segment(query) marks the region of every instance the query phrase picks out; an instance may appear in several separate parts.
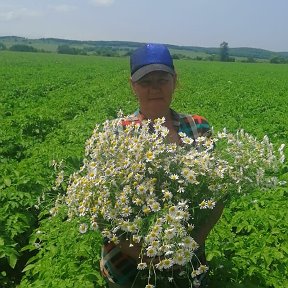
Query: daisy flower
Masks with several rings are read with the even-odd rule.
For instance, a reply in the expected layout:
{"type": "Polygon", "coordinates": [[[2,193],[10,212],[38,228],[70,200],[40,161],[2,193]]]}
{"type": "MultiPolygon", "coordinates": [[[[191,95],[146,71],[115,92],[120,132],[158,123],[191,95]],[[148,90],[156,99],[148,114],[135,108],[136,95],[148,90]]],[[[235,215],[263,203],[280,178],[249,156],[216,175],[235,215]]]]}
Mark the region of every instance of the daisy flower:
{"type": "Polygon", "coordinates": [[[81,223],[79,227],[79,232],[82,234],[86,233],[88,229],[88,225],[85,223],[81,223]]]}

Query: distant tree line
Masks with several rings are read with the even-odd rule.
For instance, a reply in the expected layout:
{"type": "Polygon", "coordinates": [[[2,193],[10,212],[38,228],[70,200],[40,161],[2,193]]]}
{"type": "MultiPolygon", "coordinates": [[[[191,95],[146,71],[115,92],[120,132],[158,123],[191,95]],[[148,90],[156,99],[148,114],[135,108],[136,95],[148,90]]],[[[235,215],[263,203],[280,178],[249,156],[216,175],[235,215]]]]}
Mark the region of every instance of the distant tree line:
{"type": "Polygon", "coordinates": [[[59,45],[57,49],[57,53],[62,54],[79,55],[85,55],[88,54],[84,52],[83,49],[81,49],[69,46],[70,45],[59,45]]]}
{"type": "MultiPolygon", "coordinates": [[[[220,61],[227,62],[235,62],[235,58],[229,56],[229,50],[228,43],[224,41],[220,45],[220,61]]],[[[284,59],[286,58],[279,56],[275,56],[270,59],[270,63],[279,64],[287,64],[288,62],[288,58],[284,59]]],[[[256,61],[253,56],[248,56],[246,61],[241,61],[244,62],[251,63],[255,63],[256,61]]]]}
{"type": "Polygon", "coordinates": [[[98,56],[114,57],[125,56],[129,56],[133,50],[134,49],[127,49],[109,46],[92,46],[88,47],[85,47],[84,49],[87,53],[98,56]]]}
{"type": "Polygon", "coordinates": [[[276,56],[270,59],[270,63],[279,64],[286,64],[288,63],[288,59],[283,58],[283,57],[276,56]]]}
{"type": "Polygon", "coordinates": [[[0,42],[0,51],[3,50],[15,51],[22,52],[46,52],[43,49],[39,50],[32,46],[24,44],[15,44],[8,48],[7,49],[6,45],[0,42]]]}
{"type": "Polygon", "coordinates": [[[5,44],[4,44],[0,42],[0,52],[2,50],[6,50],[7,49],[5,44]]]}
{"type": "Polygon", "coordinates": [[[15,51],[30,52],[38,52],[38,51],[35,47],[23,44],[14,44],[16,45],[12,45],[9,49],[11,51],[15,51]]]}
{"type": "MultiPolygon", "coordinates": [[[[85,47],[81,49],[79,48],[72,47],[68,45],[59,45],[57,49],[57,53],[62,54],[81,55],[93,55],[111,57],[117,57],[121,56],[119,51],[122,49],[110,47],[85,47]]],[[[124,55],[125,56],[127,55],[127,51],[124,55]]]]}
{"type": "MultiPolygon", "coordinates": [[[[61,54],[80,55],[90,55],[111,57],[130,56],[136,48],[141,44],[127,41],[127,47],[118,45],[116,40],[116,42],[103,41],[103,46],[98,43],[93,46],[85,46],[82,48],[73,47],[71,44],[79,45],[79,41],[67,41],[67,44],[57,46],[57,53],[61,54]],[[112,46],[111,43],[113,43],[117,46],[112,46]],[[134,46],[128,46],[132,43],[134,46]]],[[[241,58],[245,58],[245,53],[239,48],[234,48],[230,49],[227,42],[224,41],[220,44],[220,48],[204,48],[209,49],[210,55],[206,56],[197,56],[193,57],[180,53],[172,53],[172,58],[178,60],[184,59],[202,61],[212,61],[235,62],[235,58],[230,56],[230,51],[233,50],[233,55],[235,55],[235,50],[239,49],[239,54],[241,51],[241,58]]],[[[15,44],[8,48],[4,43],[0,42],[0,51],[6,50],[24,52],[48,52],[41,49],[37,49],[31,45],[21,44],[15,44]]],[[[247,48],[246,60],[244,59],[238,61],[249,63],[255,63],[260,55],[257,51],[260,50],[264,53],[270,52],[268,51],[259,49],[247,48]]],[[[279,54],[270,58],[270,63],[277,64],[288,64],[288,58],[285,53],[279,54]]],[[[198,47],[198,51],[195,46],[196,52],[203,52],[203,49],[198,47]]],[[[179,46],[166,45],[171,48],[176,48],[179,46]]],[[[58,39],[49,39],[47,41],[55,41],[58,39]]]]}

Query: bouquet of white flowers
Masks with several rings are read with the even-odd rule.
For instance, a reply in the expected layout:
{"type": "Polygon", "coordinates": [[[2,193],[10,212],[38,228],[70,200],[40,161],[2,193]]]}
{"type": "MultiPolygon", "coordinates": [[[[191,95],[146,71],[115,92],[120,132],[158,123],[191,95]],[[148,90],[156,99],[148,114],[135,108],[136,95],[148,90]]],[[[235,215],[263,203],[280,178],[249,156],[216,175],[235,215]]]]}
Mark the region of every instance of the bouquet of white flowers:
{"type": "MultiPolygon", "coordinates": [[[[195,141],[184,134],[180,134],[181,144],[167,143],[168,130],[164,125],[166,119],[158,119],[153,122],[148,120],[140,124],[132,124],[119,130],[119,120],[106,121],[103,126],[97,125],[92,136],[86,143],[86,157],[80,170],[71,176],[65,197],[70,217],[83,217],[79,230],[83,234],[89,229],[100,229],[103,236],[117,244],[122,237],[130,239],[131,243],[140,243],[142,247],[138,269],[153,269],[153,271],[167,269],[174,265],[186,266],[191,264],[198,245],[192,236],[193,227],[198,223],[193,223],[194,213],[200,213],[204,209],[213,209],[217,201],[227,196],[237,197],[242,193],[247,193],[253,189],[270,187],[277,184],[277,172],[284,161],[283,144],[276,152],[266,135],[261,142],[243,131],[232,134],[224,130],[212,138],[198,137],[195,141]],[[151,262],[142,261],[148,257],[151,262]]],[[[206,271],[207,267],[200,264],[196,267],[192,266],[189,273],[194,277],[206,271]]]]}

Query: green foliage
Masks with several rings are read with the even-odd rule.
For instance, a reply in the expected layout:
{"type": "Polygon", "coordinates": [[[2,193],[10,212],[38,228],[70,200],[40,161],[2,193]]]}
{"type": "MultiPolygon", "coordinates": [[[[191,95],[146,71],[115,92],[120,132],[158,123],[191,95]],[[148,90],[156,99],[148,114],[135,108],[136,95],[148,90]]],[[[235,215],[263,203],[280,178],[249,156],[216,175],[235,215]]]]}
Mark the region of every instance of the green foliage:
{"type": "Polygon", "coordinates": [[[246,58],[248,59],[244,62],[251,63],[256,63],[256,61],[253,57],[250,56],[246,58]]]}
{"type": "Polygon", "coordinates": [[[230,55],[234,57],[239,57],[260,59],[267,59],[267,60],[275,56],[276,55],[280,56],[288,58],[284,51],[283,53],[280,52],[273,52],[266,50],[262,49],[245,47],[240,47],[242,48],[229,48],[230,55]]]}
{"type": "Polygon", "coordinates": [[[79,223],[74,220],[67,222],[65,216],[65,208],[59,210],[58,215],[51,218],[42,212],[43,219],[40,226],[37,230],[31,237],[27,246],[22,249],[33,252],[34,256],[27,261],[26,266],[22,271],[26,273],[18,287],[60,287],[104,287],[104,282],[99,271],[99,263],[102,238],[98,233],[91,231],[85,234],[79,234],[79,223]]]}
{"type": "Polygon", "coordinates": [[[277,64],[283,64],[288,63],[288,59],[282,58],[284,57],[276,56],[270,59],[270,63],[277,64]]]}
{"type": "MultiPolygon", "coordinates": [[[[288,84],[286,80],[286,73],[288,73],[288,66],[284,65],[273,65],[261,63],[256,63],[252,65],[248,63],[233,63],[205,62],[180,61],[175,63],[178,74],[178,78],[179,84],[175,94],[173,105],[176,110],[186,113],[193,113],[203,115],[212,123],[214,130],[218,131],[226,127],[229,131],[233,131],[243,128],[249,133],[262,138],[266,133],[274,144],[287,143],[288,135],[287,125],[288,125],[287,111],[288,103],[288,84]]],[[[287,149],[286,150],[286,156],[288,156],[287,149]]]]}
{"type": "Polygon", "coordinates": [[[229,50],[228,43],[224,41],[224,43],[223,41],[220,45],[220,61],[224,61],[225,62],[229,61],[229,50]]]}
{"type": "Polygon", "coordinates": [[[115,47],[99,47],[95,46],[97,47],[85,47],[83,50],[88,54],[99,56],[114,57],[119,57],[121,53],[121,49],[123,53],[124,51],[124,56],[129,56],[130,53],[131,55],[131,50],[127,49],[123,49],[115,47]]]}
{"type": "MultiPolygon", "coordinates": [[[[56,176],[51,164],[53,160],[59,162],[63,159],[70,169],[64,168],[67,174],[71,173],[79,167],[84,151],[84,143],[89,136],[96,122],[101,122],[106,118],[115,118],[117,109],[123,106],[119,96],[127,95],[128,102],[133,99],[127,82],[126,93],[118,88],[121,82],[125,83],[124,73],[118,73],[117,68],[104,59],[90,62],[90,58],[83,61],[79,59],[78,65],[71,66],[72,57],[67,55],[29,54],[13,53],[4,51],[1,55],[0,80],[0,94],[1,100],[0,161],[1,172],[0,183],[0,235],[1,239],[0,250],[0,285],[8,286],[20,282],[22,276],[21,271],[31,255],[29,251],[21,250],[28,242],[29,236],[34,229],[38,227],[38,215],[57,193],[52,189],[56,176]],[[107,80],[112,74],[113,78],[108,86],[99,80],[106,75],[107,80]]],[[[125,65],[123,61],[123,68],[125,72],[125,65]]]]}
{"type": "MultiPolygon", "coordinates": [[[[187,56],[180,53],[175,53],[171,55],[173,59],[178,59],[176,60],[183,59],[187,59],[191,58],[187,56]]],[[[198,59],[196,60],[200,60],[202,59],[198,59]]]]}
{"type": "MultiPolygon", "coordinates": [[[[67,46],[71,48],[72,53],[63,53],[66,54],[89,54],[113,57],[124,56],[130,55],[133,50],[141,45],[143,43],[127,41],[85,41],[62,39],[52,38],[30,39],[13,36],[0,36],[0,41],[9,49],[12,45],[19,44],[29,45],[42,52],[57,52],[58,46],[67,46]]],[[[168,44],[167,46],[173,54],[177,54],[197,60],[196,57],[200,57],[207,60],[219,61],[219,57],[214,57],[220,55],[221,48],[211,48],[192,46],[181,46],[168,44]]],[[[238,48],[229,48],[229,53],[232,60],[238,58],[245,60],[251,57],[257,59],[260,61],[267,61],[274,57],[280,57],[287,60],[288,56],[288,52],[274,52],[262,49],[245,47],[238,48]]]]}
{"type": "MultiPolygon", "coordinates": [[[[62,214],[50,219],[46,214],[60,191],[53,190],[56,173],[51,165],[54,160],[59,162],[63,159],[66,176],[79,168],[84,154],[84,146],[86,139],[90,136],[95,124],[116,117],[116,112],[121,108],[125,115],[135,110],[137,106],[129,85],[129,62],[127,58],[113,58],[34,53],[0,51],[0,119],[1,123],[0,142],[0,287],[15,287],[18,283],[22,287],[81,287],[79,283],[84,280],[88,287],[99,287],[100,283],[98,266],[100,240],[99,235],[89,234],[85,236],[78,234],[77,222],[63,222],[62,214]],[[36,249],[34,243],[41,240],[41,249],[36,249]],[[79,262],[81,250],[85,261],[79,262]],[[95,240],[95,248],[91,243],[95,240]]],[[[205,115],[216,131],[225,127],[232,131],[242,128],[258,137],[263,137],[266,133],[275,144],[287,143],[288,133],[288,102],[287,65],[205,62],[207,61],[175,60],[179,83],[172,106],[176,111],[205,115]]],[[[275,277],[287,282],[287,276],[282,270],[286,261],[279,253],[286,257],[283,228],[287,229],[287,219],[281,214],[287,202],[287,191],[268,194],[254,193],[245,199],[237,201],[226,209],[224,216],[211,236],[208,249],[214,271],[222,283],[229,283],[228,287],[243,287],[244,283],[259,281],[263,287],[280,287],[275,277]],[[250,258],[251,266],[247,266],[246,262],[250,254],[256,254],[256,264],[250,258]],[[246,227],[240,227],[241,222],[247,223],[251,232],[246,232],[246,227]],[[259,206],[256,211],[255,204],[247,205],[254,200],[258,200],[259,206]],[[217,268],[220,262],[224,265],[226,273],[217,268]],[[272,242],[264,245],[264,238],[272,242]]]]}
{"type": "Polygon", "coordinates": [[[214,268],[212,272],[212,282],[218,283],[221,287],[231,287],[232,283],[245,286],[254,285],[251,287],[285,287],[288,283],[288,273],[287,269],[288,261],[288,237],[286,232],[288,228],[287,202],[288,194],[288,187],[275,190],[264,193],[259,191],[252,193],[241,199],[232,202],[226,209],[220,222],[212,232],[207,243],[208,259],[214,268]]]}
{"type": "Polygon", "coordinates": [[[0,42],[0,52],[2,50],[6,50],[6,45],[4,43],[0,42]]]}
{"type": "Polygon", "coordinates": [[[37,49],[36,49],[32,46],[27,45],[23,44],[14,44],[16,45],[12,45],[9,49],[9,50],[14,51],[29,52],[37,52],[37,49]]]}
{"type": "Polygon", "coordinates": [[[80,55],[84,55],[86,54],[82,49],[74,48],[76,47],[71,47],[68,45],[59,45],[57,49],[57,52],[60,54],[65,54],[80,55]]]}

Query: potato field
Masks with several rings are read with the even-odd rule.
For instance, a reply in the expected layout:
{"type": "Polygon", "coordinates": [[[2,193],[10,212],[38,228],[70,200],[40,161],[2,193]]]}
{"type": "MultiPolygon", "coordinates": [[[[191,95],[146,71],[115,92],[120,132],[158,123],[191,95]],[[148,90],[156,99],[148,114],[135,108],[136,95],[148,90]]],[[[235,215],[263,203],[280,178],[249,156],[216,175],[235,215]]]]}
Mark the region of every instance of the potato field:
{"type": "MultiPolygon", "coordinates": [[[[84,154],[85,141],[91,134],[96,123],[115,118],[120,109],[127,115],[137,109],[137,102],[130,88],[129,79],[129,57],[76,56],[51,53],[32,53],[0,51],[0,287],[34,288],[39,287],[86,287],[106,287],[98,268],[102,240],[100,234],[92,231],[80,235],[77,220],[66,221],[65,208],[53,218],[48,211],[53,207],[57,195],[65,193],[65,184],[58,189],[54,189],[55,180],[59,171],[55,171],[55,163],[62,163],[62,169],[67,177],[80,167],[84,154]]],[[[232,63],[186,60],[175,60],[178,81],[172,108],[179,112],[204,115],[216,131],[226,128],[233,132],[241,128],[260,139],[267,135],[276,148],[283,143],[287,145],[288,133],[288,65],[264,63],[232,63]]],[[[210,265],[211,287],[248,288],[288,287],[288,204],[288,184],[268,191],[254,191],[230,202],[225,209],[221,219],[210,235],[206,245],[207,255],[210,265]]],[[[283,171],[278,172],[282,181],[288,181],[287,159],[283,171]]]]}

